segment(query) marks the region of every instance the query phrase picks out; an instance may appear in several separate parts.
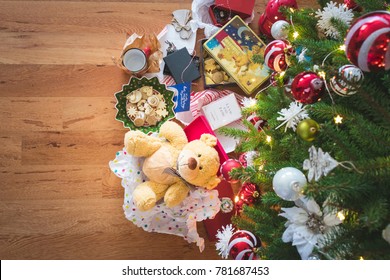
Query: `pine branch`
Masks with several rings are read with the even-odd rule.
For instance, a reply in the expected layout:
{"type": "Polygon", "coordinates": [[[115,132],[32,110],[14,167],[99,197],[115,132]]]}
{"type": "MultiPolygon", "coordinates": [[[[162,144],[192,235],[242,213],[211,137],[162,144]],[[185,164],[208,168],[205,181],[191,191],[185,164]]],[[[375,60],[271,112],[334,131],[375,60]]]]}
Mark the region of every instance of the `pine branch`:
{"type": "Polygon", "coordinates": [[[386,7],[385,3],[389,1],[377,0],[354,0],[357,4],[363,8],[364,8],[365,13],[372,12],[370,11],[385,10],[386,8],[386,7]]]}

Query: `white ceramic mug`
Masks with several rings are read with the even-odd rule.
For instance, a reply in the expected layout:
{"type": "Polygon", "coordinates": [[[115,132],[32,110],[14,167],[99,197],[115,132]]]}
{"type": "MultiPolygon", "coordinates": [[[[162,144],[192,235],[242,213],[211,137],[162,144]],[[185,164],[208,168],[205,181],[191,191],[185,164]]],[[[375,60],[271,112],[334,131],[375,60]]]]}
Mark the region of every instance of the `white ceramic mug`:
{"type": "Polygon", "coordinates": [[[143,71],[147,68],[147,57],[145,53],[140,49],[136,48],[131,48],[124,53],[122,60],[124,67],[132,73],[137,74],[143,71]]]}

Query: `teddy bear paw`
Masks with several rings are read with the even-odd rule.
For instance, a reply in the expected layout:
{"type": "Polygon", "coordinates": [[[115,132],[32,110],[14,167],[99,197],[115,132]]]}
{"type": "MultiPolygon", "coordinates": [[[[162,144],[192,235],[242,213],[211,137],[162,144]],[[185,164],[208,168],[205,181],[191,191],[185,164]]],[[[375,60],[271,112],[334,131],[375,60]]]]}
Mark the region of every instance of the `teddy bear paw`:
{"type": "Polygon", "coordinates": [[[133,193],[133,199],[136,206],[140,211],[147,211],[151,209],[155,206],[156,202],[156,197],[154,193],[150,190],[146,189],[136,188],[133,193]]]}

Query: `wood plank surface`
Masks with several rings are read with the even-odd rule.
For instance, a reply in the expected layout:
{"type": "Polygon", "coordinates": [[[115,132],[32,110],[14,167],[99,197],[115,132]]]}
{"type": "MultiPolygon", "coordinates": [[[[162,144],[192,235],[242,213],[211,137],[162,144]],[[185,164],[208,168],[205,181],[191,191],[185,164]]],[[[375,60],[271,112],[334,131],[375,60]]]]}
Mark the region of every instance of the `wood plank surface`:
{"type": "MultiPolygon", "coordinates": [[[[123,213],[123,191],[120,180],[109,170],[108,163],[123,146],[123,138],[126,131],[121,123],[115,120],[116,111],[114,93],[120,91],[123,85],[129,81],[129,76],[114,64],[112,59],[119,56],[126,38],[133,33],[158,33],[170,22],[172,10],[191,8],[191,0],[149,0],[32,1],[0,1],[0,100],[0,259],[219,259],[213,242],[209,242],[202,223],[198,223],[199,233],[205,240],[205,251],[200,253],[196,245],[188,243],[178,236],[144,232],[126,219],[123,213]]],[[[257,21],[268,0],[256,0],[255,20],[251,25],[257,33],[257,21]]],[[[301,7],[312,5],[314,0],[297,1],[301,7]]],[[[194,90],[202,90],[202,84],[196,84],[194,90]]]]}

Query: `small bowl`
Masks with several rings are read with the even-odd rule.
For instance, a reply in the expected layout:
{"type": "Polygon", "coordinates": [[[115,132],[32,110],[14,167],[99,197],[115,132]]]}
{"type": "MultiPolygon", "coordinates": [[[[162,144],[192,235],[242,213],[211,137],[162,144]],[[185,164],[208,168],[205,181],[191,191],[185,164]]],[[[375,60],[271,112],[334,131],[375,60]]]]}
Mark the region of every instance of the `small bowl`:
{"type": "Polygon", "coordinates": [[[154,132],[158,132],[162,124],[170,119],[174,118],[174,107],[175,105],[173,99],[174,92],[167,89],[165,84],[160,83],[157,77],[149,79],[145,77],[139,78],[135,77],[131,77],[129,83],[124,85],[121,91],[114,93],[117,101],[115,108],[117,109],[116,120],[122,122],[124,127],[133,130],[139,130],[145,133],[149,134],[154,132]],[[132,119],[127,115],[126,108],[127,101],[126,96],[135,90],[142,88],[144,86],[150,86],[153,88],[153,92],[156,94],[160,93],[164,98],[166,105],[166,110],[168,111],[168,115],[164,117],[154,125],[142,126],[137,127],[134,123],[132,119]]]}

